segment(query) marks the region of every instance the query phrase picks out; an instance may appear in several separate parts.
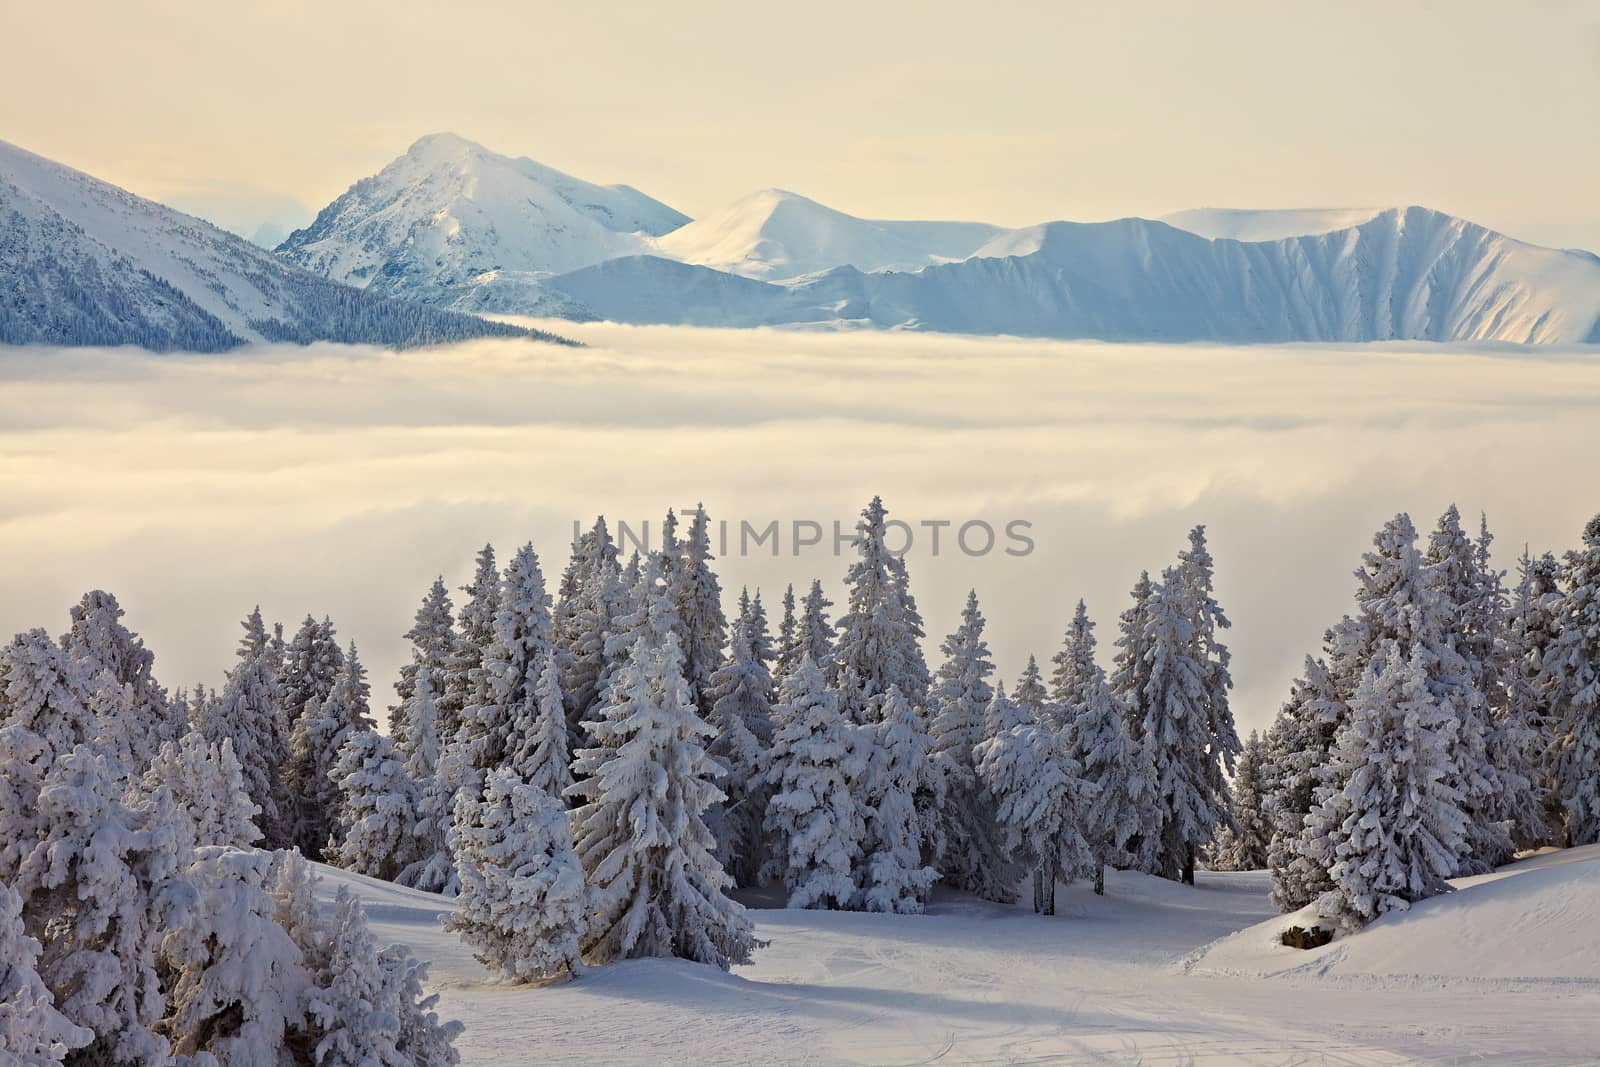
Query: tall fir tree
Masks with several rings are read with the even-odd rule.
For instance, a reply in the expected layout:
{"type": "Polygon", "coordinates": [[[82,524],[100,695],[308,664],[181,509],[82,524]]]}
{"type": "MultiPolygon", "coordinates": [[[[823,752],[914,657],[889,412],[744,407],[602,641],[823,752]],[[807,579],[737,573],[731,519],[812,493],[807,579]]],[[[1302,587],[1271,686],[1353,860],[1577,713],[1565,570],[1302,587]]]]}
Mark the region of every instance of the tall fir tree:
{"type": "Polygon", "coordinates": [[[820,579],[814,579],[804,600],[799,636],[801,657],[809,654],[815,663],[831,678],[835,629],[828,619],[827,609],[833,606],[833,602],[826,598],[820,579]]]}
{"type": "Polygon", "coordinates": [[[711,694],[711,677],[721,667],[728,638],[728,624],[722,608],[720,583],[713,570],[708,516],[702,504],[694,510],[687,539],[680,544],[678,556],[667,567],[668,586],[680,621],[686,677],[702,717],[709,719],[714,699],[711,694]]]}
{"type": "MultiPolygon", "coordinates": [[[[457,617],[455,649],[450,661],[450,672],[441,687],[441,696],[446,708],[459,709],[464,718],[467,707],[483,703],[486,679],[484,661],[495,639],[495,619],[499,608],[501,580],[493,544],[485,544],[477,555],[473,578],[461,591],[466,595],[457,617]]],[[[460,728],[450,729],[452,725],[447,716],[443,736],[453,741],[460,728]]]]}
{"type": "Polygon", "coordinates": [[[370,712],[370,686],[353,640],[341,662],[326,698],[311,697],[296,720],[290,743],[289,784],[297,799],[295,842],[307,859],[320,860],[330,843],[337,846],[341,832],[338,815],[344,800],[332,772],[343,744],[354,733],[371,730],[375,724],[370,712]]]}
{"type": "Polygon", "coordinates": [[[259,823],[266,848],[287,848],[294,842],[293,805],[287,782],[288,744],[280,728],[283,720],[275,650],[260,624],[259,611],[246,619],[239,661],[233,668],[220,696],[208,704],[196,725],[210,743],[219,745],[230,740],[241,767],[249,800],[260,810],[259,823]]]}
{"type": "Polygon", "coordinates": [[[1600,843],[1600,514],[1585,527],[1582,548],[1567,553],[1565,594],[1561,606],[1561,632],[1546,651],[1543,671],[1549,677],[1550,706],[1555,725],[1554,764],[1556,785],[1565,810],[1566,838],[1571,846],[1600,843]]]}
{"type": "Polygon", "coordinates": [[[1138,740],[1143,741],[1147,709],[1150,662],[1147,644],[1148,619],[1151,602],[1158,589],[1146,570],[1142,572],[1131,592],[1132,604],[1120,614],[1111,686],[1127,718],[1130,732],[1138,740]]]}
{"type": "Polygon", "coordinates": [[[867,911],[921,913],[938,871],[934,864],[939,857],[928,848],[934,828],[928,825],[929,811],[918,803],[919,795],[935,789],[937,769],[931,758],[931,742],[922,718],[894,684],[882,697],[874,700],[875,723],[869,728],[875,736],[866,759],[863,779],[866,833],[857,878],[857,905],[867,911]]]}
{"type": "Polygon", "coordinates": [[[1076,663],[1072,680],[1060,690],[1068,698],[1055,706],[1067,724],[1058,732],[1066,739],[1066,752],[1090,788],[1084,790],[1079,813],[1079,827],[1094,862],[1094,892],[1103,895],[1105,866],[1148,868],[1158,838],[1154,770],[1148,750],[1132,736],[1103,671],[1095,660],[1091,623],[1078,629],[1084,637],[1079,650],[1086,654],[1076,663]]]}
{"type": "Polygon", "coordinates": [[[862,511],[854,543],[858,557],[844,577],[849,590],[847,610],[837,623],[838,637],[833,652],[834,683],[851,718],[858,723],[870,722],[870,707],[894,687],[917,709],[926,705],[929,676],[919,643],[923,633],[914,602],[909,599],[905,563],[890,552],[885,542],[887,510],[878,496],[862,511]]]}
{"type": "Polygon", "coordinates": [[[1104,672],[1095,659],[1097,640],[1094,634],[1095,623],[1088,616],[1085,602],[1081,598],[1075,607],[1074,616],[1063,638],[1063,646],[1052,658],[1053,669],[1050,684],[1050,702],[1044,724],[1059,730],[1071,724],[1071,713],[1067,709],[1082,707],[1087,703],[1091,688],[1106,681],[1104,672]]]}
{"type": "Polygon", "coordinates": [[[785,678],[794,671],[803,655],[803,632],[801,628],[801,620],[796,611],[797,602],[795,597],[793,583],[787,585],[781,603],[782,612],[777,632],[775,655],[772,672],[776,678],[785,678]]]}
{"type": "Polygon", "coordinates": [[[153,675],[154,657],[140,637],[121,623],[125,613],[114,595],[101,590],[87,592],[71,610],[71,626],[59,641],[63,652],[92,667],[85,672],[91,677],[104,670],[111,684],[123,688],[123,717],[114,727],[126,738],[130,771],[142,771],[162,742],[175,739],[187,730],[187,723],[153,675]]]}
{"type": "MultiPolygon", "coordinates": [[[[428,670],[436,687],[447,677],[457,645],[452,600],[441,576],[434,581],[414,616],[413,625],[404,635],[411,645],[411,658],[401,668],[395,687],[398,702],[390,714],[390,737],[404,750],[408,749],[411,726],[409,716],[418,671],[428,670]]],[[[452,705],[437,688],[433,696],[435,719],[432,727],[439,736],[450,737],[459,724],[460,708],[452,705]]]]}
{"type": "Polygon", "coordinates": [[[579,752],[573,793],[585,802],[573,812],[576,846],[591,886],[590,921],[584,948],[585,958],[597,963],[629,957],[678,956],[722,967],[749,959],[753,944],[751,925],[742,907],[724,895],[730,879],[715,858],[715,844],[702,818],[707,808],[725,797],[714,783],[716,767],[703,748],[714,732],[698,715],[689,691],[677,633],[680,625],[658,560],[652,555],[639,582],[645,602],[643,621],[635,628],[625,666],[612,681],[609,700],[598,718],[584,724],[596,744],[579,752]]]}
{"type": "Polygon", "coordinates": [[[415,790],[391,739],[371,729],[351,732],[339,750],[330,775],[343,800],[338,815],[339,832],[327,850],[329,858],[339,867],[391,882],[417,858],[415,790]]]}
{"type": "Polygon", "coordinates": [[[706,821],[717,842],[717,855],[738,886],[756,885],[764,859],[762,829],[768,792],[760,781],[760,772],[773,735],[773,684],[768,662],[771,657],[770,640],[759,594],[753,600],[741,593],[741,610],[733,626],[728,660],[712,675],[709,692],[712,702],[710,722],[717,732],[708,745],[708,753],[723,768],[718,782],[728,799],[709,808],[706,821]]]}
{"type": "Polygon", "coordinates": [[[1257,731],[1253,731],[1244,744],[1231,785],[1235,826],[1224,830],[1218,836],[1212,862],[1214,869],[1230,871],[1252,871],[1266,868],[1271,837],[1271,828],[1264,813],[1261,774],[1265,745],[1257,731]]]}

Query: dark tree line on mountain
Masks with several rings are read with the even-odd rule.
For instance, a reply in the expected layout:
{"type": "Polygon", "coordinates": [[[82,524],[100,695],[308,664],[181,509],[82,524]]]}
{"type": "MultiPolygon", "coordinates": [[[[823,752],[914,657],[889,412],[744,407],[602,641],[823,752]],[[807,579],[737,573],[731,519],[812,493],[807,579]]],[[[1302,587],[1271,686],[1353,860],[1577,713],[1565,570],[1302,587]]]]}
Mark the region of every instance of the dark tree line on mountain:
{"type": "Polygon", "coordinates": [[[1271,730],[1247,744],[1233,785],[1237,819],[1218,845],[1218,862],[1237,869],[1271,867],[1276,902],[1287,912],[1310,906],[1349,929],[1448,889],[1447,879],[1487,872],[1527,848],[1600,842],[1600,516],[1586,525],[1582,547],[1559,559],[1523,553],[1513,589],[1491,562],[1488,523],[1471,539],[1452,505],[1423,544],[1408,515],[1398,515],[1380,530],[1357,572],[1356,608],[1327,631],[1321,656],[1310,657],[1271,730]]]}

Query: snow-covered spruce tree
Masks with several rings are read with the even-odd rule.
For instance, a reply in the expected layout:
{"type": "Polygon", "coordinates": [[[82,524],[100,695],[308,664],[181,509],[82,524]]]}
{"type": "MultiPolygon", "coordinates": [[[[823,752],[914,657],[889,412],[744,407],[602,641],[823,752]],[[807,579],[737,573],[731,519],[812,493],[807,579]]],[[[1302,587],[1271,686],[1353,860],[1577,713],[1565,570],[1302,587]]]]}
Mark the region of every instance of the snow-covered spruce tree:
{"type": "Polygon", "coordinates": [[[919,642],[924,633],[914,602],[909,599],[904,561],[890,553],[885,542],[887,510],[876,496],[863,511],[854,543],[859,558],[847,570],[848,610],[837,622],[838,638],[833,651],[834,685],[841,690],[841,701],[854,722],[871,722],[869,707],[893,686],[917,709],[926,705],[929,677],[919,642]]]}
{"type": "Polygon", "coordinates": [[[1319,913],[1353,930],[1384,913],[1449,889],[1446,880],[1455,870],[1468,825],[1457,792],[1451,784],[1453,736],[1459,723],[1428,688],[1428,648],[1418,643],[1407,657],[1396,640],[1386,639],[1372,655],[1331,754],[1338,790],[1325,790],[1308,818],[1299,846],[1305,856],[1327,870],[1332,887],[1315,902],[1319,913]]]}
{"type": "Polygon", "coordinates": [[[369,703],[370,687],[353,640],[325,700],[312,696],[297,719],[291,739],[290,784],[297,798],[296,844],[308,859],[321,860],[330,841],[336,846],[341,835],[338,816],[344,800],[332,772],[345,741],[353,734],[374,729],[369,703]]]}
{"type": "Polygon", "coordinates": [[[1584,529],[1584,547],[1566,554],[1566,590],[1562,605],[1562,631],[1546,651],[1544,669],[1550,683],[1551,710],[1556,722],[1554,766],[1556,781],[1565,810],[1567,840],[1572,846],[1600,843],[1600,516],[1593,518],[1584,529]]]}
{"type": "Polygon", "coordinates": [[[258,611],[245,621],[246,635],[240,650],[241,661],[235,665],[220,696],[198,712],[202,716],[196,724],[209,743],[220,745],[225,740],[230,741],[241,767],[249,799],[260,811],[258,822],[267,848],[292,845],[292,826],[286,824],[286,809],[291,812],[285,767],[289,757],[286,740],[280,732],[280,697],[274,651],[261,626],[258,611]]]}
{"type": "Polygon", "coordinates": [[[404,766],[391,739],[370,729],[351,733],[341,747],[330,774],[343,800],[338,816],[339,840],[329,842],[328,859],[344,869],[385,880],[393,880],[417,858],[416,803],[413,784],[406,776],[404,766]]]}
{"type": "Polygon", "coordinates": [[[58,759],[80,745],[95,742],[98,728],[97,718],[84,701],[81,663],[65,655],[45,631],[37,629],[17,634],[0,652],[0,793],[0,881],[13,881],[20,863],[45,831],[38,805],[45,778],[58,759]]]}
{"type": "Polygon", "coordinates": [[[295,726],[310,701],[326,702],[343,666],[344,654],[338,642],[332,621],[325,617],[319,622],[308,614],[284,650],[280,676],[282,730],[286,738],[292,738],[295,726]]]}
{"type": "Polygon", "coordinates": [[[63,652],[85,664],[91,677],[104,670],[112,683],[125,689],[126,706],[123,719],[113,725],[129,745],[129,770],[140,772],[163,741],[176,739],[188,726],[179,718],[165,689],[153,677],[154,654],[121,622],[124,612],[114,595],[96,589],[85,594],[71,610],[71,627],[60,639],[63,652]]]}
{"type": "Polygon", "coordinates": [[[1086,676],[1070,685],[1071,702],[1059,706],[1068,721],[1064,729],[1055,731],[1066,740],[1066,753],[1078,767],[1080,776],[1091,788],[1084,791],[1077,824],[1094,860],[1094,892],[1104,895],[1104,867],[1147,867],[1149,857],[1141,852],[1154,846],[1155,794],[1154,769],[1147,749],[1132,737],[1101,668],[1094,662],[1091,636],[1086,676]]]}
{"type": "Polygon", "coordinates": [[[438,689],[435,672],[425,663],[419,663],[404,705],[404,718],[408,725],[406,745],[395,745],[414,799],[414,859],[396,875],[397,883],[435,893],[453,889],[455,878],[453,858],[446,841],[458,788],[439,732],[438,689]]]}
{"type": "Polygon", "coordinates": [[[411,660],[402,666],[395,687],[399,702],[391,711],[389,734],[404,753],[410,754],[410,713],[418,672],[425,669],[432,674],[435,690],[433,697],[435,718],[433,729],[438,736],[450,736],[459,722],[459,707],[452,707],[439,688],[447,677],[457,644],[452,602],[443,578],[435,579],[415,615],[413,626],[404,635],[411,643],[411,660]]]}
{"type": "Polygon", "coordinates": [[[995,693],[987,678],[995,671],[984,635],[985,622],[975,591],[970,591],[958,628],[945,639],[940,648],[945,658],[937,672],[930,699],[932,756],[939,763],[947,794],[943,812],[945,847],[940,865],[943,883],[993,901],[1008,903],[1015,899],[1019,878],[1003,844],[993,796],[977,776],[972,751],[984,738],[984,715],[995,693]]]}
{"type": "Polygon", "coordinates": [[[1024,856],[1034,868],[1034,911],[1054,915],[1056,881],[1081,876],[1095,865],[1091,850],[1079,831],[1083,802],[1095,789],[1080,778],[1078,765],[1071,759],[1066,738],[1032,720],[1026,707],[997,694],[995,721],[1016,723],[983,740],[975,751],[977,773],[998,801],[997,814],[1014,855],[1024,856]]]}
{"type": "Polygon", "coordinates": [[[1180,555],[1179,565],[1168,569],[1149,603],[1145,633],[1150,678],[1146,681],[1144,739],[1154,767],[1160,832],[1154,873],[1192,885],[1197,852],[1209,844],[1219,828],[1233,824],[1226,778],[1241,747],[1229,705],[1229,653],[1218,637],[1218,631],[1230,625],[1212,595],[1212,563],[1200,525],[1190,533],[1190,548],[1180,555]]]}
{"type": "Polygon", "coordinates": [[[325,985],[314,986],[308,994],[309,1014],[320,1032],[314,1052],[316,1063],[354,1067],[409,1067],[409,1060],[398,1051],[399,1017],[385,1005],[385,977],[376,945],[358,900],[342,885],[336,895],[328,973],[332,979],[325,985]]]}
{"type": "Polygon", "coordinates": [[[781,602],[782,612],[778,628],[772,672],[775,678],[785,678],[794,671],[803,655],[801,622],[796,610],[797,603],[792,583],[787,585],[781,602]]]}
{"type": "Polygon", "coordinates": [[[1040,720],[1043,724],[1059,730],[1067,727],[1073,718],[1070,709],[1083,707],[1087,703],[1091,687],[1106,682],[1105,673],[1095,659],[1096,639],[1094,635],[1095,624],[1088,615],[1085,603],[1081,598],[1077,603],[1073,618],[1064,636],[1062,648],[1052,658],[1054,669],[1051,676],[1050,703],[1046,707],[1047,715],[1040,720]]]}
{"type": "Polygon", "coordinates": [[[191,730],[178,741],[165,741],[143,777],[143,792],[151,795],[164,787],[170,795],[177,815],[176,826],[180,850],[186,852],[202,845],[247,847],[260,840],[261,834],[255,821],[260,811],[250,798],[230,738],[218,744],[209,743],[201,733],[191,730]]]}
{"type": "Polygon", "coordinates": [[[569,748],[582,741],[579,725],[599,698],[605,659],[606,638],[623,607],[625,596],[615,546],[602,515],[591,529],[574,542],[573,555],[560,581],[560,599],[554,619],[555,641],[561,652],[560,668],[568,714],[569,748]]]}
{"type": "Polygon", "coordinates": [[[94,1040],[94,1031],[75,1025],[56,1009],[52,995],[35,968],[41,952],[39,941],[27,935],[23,927],[21,897],[8,886],[0,882],[0,1061],[15,1067],[44,1067],[61,1063],[69,1051],[86,1046],[94,1040]]]}
{"type": "Polygon", "coordinates": [[[530,543],[518,550],[505,572],[494,617],[494,637],[484,654],[476,701],[464,708],[462,733],[473,774],[468,788],[479,788],[484,775],[503,766],[534,730],[539,710],[537,687],[540,673],[554,651],[550,603],[537,555],[530,543]]]}
{"type": "MultiPolygon", "coordinates": [[[[482,689],[486,679],[483,670],[484,659],[495,638],[495,619],[499,606],[500,578],[493,546],[487,543],[477,555],[473,580],[461,590],[467,595],[458,615],[455,651],[451,657],[449,674],[441,683],[441,695],[445,709],[460,710],[482,702],[482,689]]],[[[441,735],[448,740],[455,738],[457,725],[447,715],[442,721],[441,735]]]]}
{"type": "Polygon", "coordinates": [[[301,953],[285,929],[275,921],[275,902],[268,889],[275,854],[220,846],[201,847],[182,874],[195,899],[187,921],[169,927],[161,942],[161,959],[174,976],[168,984],[168,1009],[160,1027],[180,1058],[208,1053],[230,1067],[277,1067],[294,1031],[305,1027],[305,997],[309,987],[301,953]]]}
{"type": "Polygon", "coordinates": [[[1119,631],[1115,644],[1114,668],[1110,681],[1112,690],[1128,721],[1129,731],[1136,740],[1143,741],[1147,709],[1150,662],[1147,645],[1147,628],[1151,602],[1158,589],[1146,570],[1142,572],[1131,592],[1132,604],[1119,615],[1119,631]]]}
{"type": "Polygon", "coordinates": [[[490,773],[480,798],[464,793],[459,797],[451,834],[461,880],[458,908],[445,919],[445,925],[476,950],[475,956],[496,975],[519,982],[578,974],[580,941],[585,925],[583,868],[574,850],[566,806],[510,769],[490,773]]]}
{"type": "Polygon", "coordinates": [[[697,714],[683,674],[683,658],[676,633],[679,624],[656,558],[651,556],[640,581],[647,602],[644,622],[635,630],[625,666],[612,681],[609,701],[585,727],[596,744],[579,752],[573,794],[586,802],[573,812],[576,846],[590,884],[590,920],[583,956],[595,964],[628,957],[678,956],[723,967],[748,960],[753,946],[751,925],[742,908],[723,893],[730,880],[715,858],[715,844],[702,819],[706,808],[724,797],[713,781],[718,769],[702,747],[714,732],[697,714]]]}
{"type": "Polygon", "coordinates": [[[424,988],[428,972],[427,965],[416,959],[404,945],[394,944],[378,953],[379,964],[384,977],[383,1000],[399,1019],[399,1036],[396,1043],[397,1052],[415,1067],[453,1067],[460,1063],[460,1055],[453,1045],[465,1027],[458,1021],[441,1022],[436,1010],[439,994],[426,994],[424,988]]]}
{"type": "Polygon", "coordinates": [[[151,804],[126,804],[126,771],[86,744],[58,758],[45,777],[37,805],[43,832],[22,860],[15,879],[27,929],[45,945],[38,970],[63,1016],[95,1032],[92,1044],[72,1056],[73,1063],[166,1064],[169,1044],[154,1030],[165,1009],[155,949],[162,931],[192,921],[189,898],[173,885],[179,859],[170,798],[159,792],[151,804]]]}
{"type": "Polygon", "coordinates": [[[1553,841],[1564,834],[1565,816],[1555,772],[1553,744],[1557,731],[1552,705],[1555,676],[1544,670],[1545,655],[1561,634],[1564,567],[1549,551],[1534,559],[1526,548],[1519,562],[1519,575],[1510,610],[1503,651],[1507,674],[1507,696],[1504,717],[1507,734],[1525,747],[1523,765],[1531,768],[1535,792],[1542,806],[1542,832],[1536,836],[1519,820],[1517,843],[1524,848],[1553,841]]]}
{"type": "Polygon", "coordinates": [[[767,661],[771,656],[765,614],[758,595],[753,601],[742,592],[740,612],[732,628],[729,658],[711,677],[708,695],[712,701],[710,722],[716,731],[706,750],[724,770],[718,783],[728,798],[711,806],[706,813],[706,823],[717,843],[717,856],[738,886],[756,886],[764,859],[763,822],[768,791],[760,780],[761,767],[773,733],[772,710],[773,684],[767,661]]]}
{"type": "Polygon", "coordinates": [[[1265,745],[1257,731],[1252,731],[1238,760],[1231,786],[1235,825],[1220,832],[1214,849],[1212,868],[1226,871],[1252,871],[1266,868],[1271,837],[1271,829],[1263,809],[1261,774],[1265,745]]]}
{"type": "Polygon", "coordinates": [[[886,694],[873,702],[877,721],[869,727],[877,736],[868,753],[861,782],[866,805],[862,860],[857,872],[857,906],[870,912],[921,913],[939,870],[928,861],[938,859],[927,847],[932,830],[925,825],[926,809],[919,808],[917,797],[936,789],[937,770],[931,758],[931,742],[922,719],[897,687],[892,684],[886,694]]]}
{"type": "Polygon", "coordinates": [[[702,505],[698,504],[691,520],[687,539],[682,542],[678,559],[666,572],[673,601],[683,629],[685,674],[702,717],[710,719],[714,699],[711,694],[712,676],[721,667],[728,638],[728,624],[722,608],[720,583],[711,566],[712,558],[708,517],[702,505]]]}
{"type": "Polygon", "coordinates": [[[1047,708],[1049,694],[1043,682],[1040,669],[1035,656],[1030,654],[1026,665],[1015,686],[1012,696],[1014,700],[1026,709],[1030,717],[1044,725],[1049,725],[1047,719],[1051,718],[1047,708]]]}
{"type": "Polygon", "coordinates": [[[856,737],[857,728],[848,723],[824,674],[808,652],[803,652],[800,664],[780,685],[779,723],[762,779],[772,790],[763,822],[770,850],[765,874],[784,885],[789,908],[843,909],[850,906],[856,890],[853,874],[866,832],[862,808],[851,793],[851,783],[862,775],[864,758],[856,737]]]}
{"type": "Polygon", "coordinates": [[[516,731],[517,744],[509,756],[507,766],[515,771],[520,780],[556,798],[562,798],[573,781],[564,699],[559,677],[558,652],[553,649],[546,652],[537,667],[536,680],[516,731]]]}
{"type": "Polygon", "coordinates": [[[828,618],[827,609],[833,606],[833,602],[825,597],[820,579],[814,579],[804,600],[800,631],[800,655],[809,654],[820,668],[830,675],[833,654],[834,628],[828,618]]]}
{"type": "Polygon", "coordinates": [[[1501,673],[1495,658],[1498,632],[1503,625],[1504,605],[1496,573],[1479,572],[1478,551],[1461,527],[1458,509],[1452,503],[1430,536],[1424,560],[1426,584],[1436,601],[1431,607],[1438,621],[1438,642],[1449,646],[1460,661],[1464,672],[1448,700],[1459,720],[1450,779],[1458,791],[1468,823],[1467,852],[1458,873],[1482,873],[1510,859],[1514,852],[1509,832],[1512,819],[1503,818],[1501,799],[1514,790],[1525,790],[1527,784],[1515,767],[1504,768],[1510,782],[1501,782],[1501,770],[1488,759],[1493,726],[1490,703],[1500,698],[1501,673]]]}

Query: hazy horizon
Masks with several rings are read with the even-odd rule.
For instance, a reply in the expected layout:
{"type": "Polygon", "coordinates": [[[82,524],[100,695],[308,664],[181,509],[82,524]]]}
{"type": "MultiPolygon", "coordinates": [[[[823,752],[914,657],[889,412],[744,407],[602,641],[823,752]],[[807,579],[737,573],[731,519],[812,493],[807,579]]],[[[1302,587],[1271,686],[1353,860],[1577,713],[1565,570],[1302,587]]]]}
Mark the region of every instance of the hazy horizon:
{"type": "Polygon", "coordinates": [[[448,129],[508,155],[525,155],[592,181],[630,184],[697,218],[757,189],[780,185],[861,217],[983,220],[1003,225],[1165,214],[1193,207],[1285,208],[1425,204],[1543,244],[1600,247],[1600,214],[1588,187],[1600,161],[1600,13],[1575,1],[1534,6],[1507,20],[1503,6],[1482,2],[1400,9],[1372,2],[1326,10],[1248,2],[1201,10],[1167,0],[1139,5],[1077,5],[1046,13],[1029,4],[991,4],[980,19],[959,5],[845,5],[832,0],[779,13],[720,3],[615,13],[483,1],[444,13],[419,2],[217,8],[179,0],[154,7],[14,5],[0,19],[12,39],[29,41],[0,68],[0,137],[249,235],[260,224],[295,225],[425,134],[448,129]]]}

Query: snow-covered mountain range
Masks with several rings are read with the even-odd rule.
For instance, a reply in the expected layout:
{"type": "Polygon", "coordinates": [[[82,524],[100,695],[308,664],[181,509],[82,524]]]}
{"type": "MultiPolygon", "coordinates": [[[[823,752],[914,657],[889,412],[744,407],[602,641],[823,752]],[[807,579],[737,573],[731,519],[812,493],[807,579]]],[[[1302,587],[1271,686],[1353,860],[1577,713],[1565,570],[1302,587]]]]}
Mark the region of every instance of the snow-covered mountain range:
{"type": "Polygon", "coordinates": [[[981,223],[890,221],[861,219],[781,189],[752,193],[721,213],[694,222],[628,187],[596,187],[524,159],[508,159],[449,134],[427,136],[375,177],[361,181],[279,249],[281,254],[338,280],[458,309],[638,323],[714,326],[846,326],[1117,340],[1249,342],[1419,340],[1536,343],[1600,341],[1600,258],[1526,244],[1462,219],[1420,207],[1286,211],[1196,210],[1156,220],[1133,218],[1100,223],[1051,222],[1014,230],[981,223]]]}
{"type": "Polygon", "coordinates": [[[0,141],[0,344],[135,344],[157,350],[221,351],[247,342],[327,340],[397,346],[482,336],[528,336],[528,331],[419,304],[392,300],[333,283],[206,223],[9,144],[0,141]]]}

